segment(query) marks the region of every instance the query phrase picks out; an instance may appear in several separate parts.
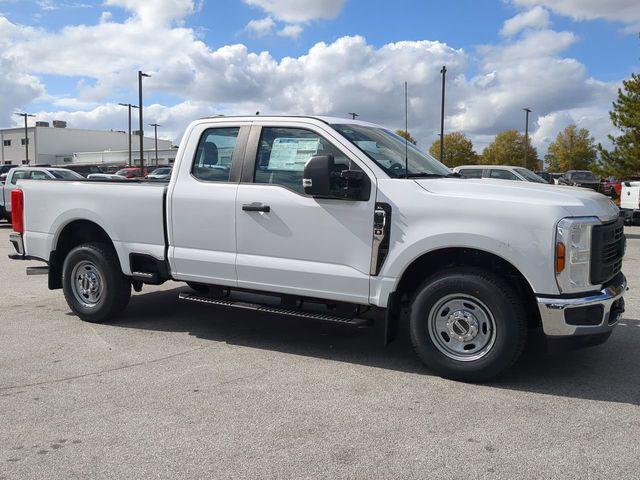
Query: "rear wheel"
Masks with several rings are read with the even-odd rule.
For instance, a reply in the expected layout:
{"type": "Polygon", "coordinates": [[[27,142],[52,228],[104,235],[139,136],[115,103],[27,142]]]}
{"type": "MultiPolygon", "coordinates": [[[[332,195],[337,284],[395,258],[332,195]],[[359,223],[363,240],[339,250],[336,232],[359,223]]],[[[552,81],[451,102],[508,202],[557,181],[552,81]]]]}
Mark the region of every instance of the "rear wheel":
{"type": "Polygon", "coordinates": [[[122,272],[118,258],[112,247],[106,244],[88,243],[77,247],[70,251],[64,261],[62,279],[64,295],[70,308],[84,321],[93,322],[105,322],[122,312],[129,302],[131,293],[131,282],[122,272]]]}
{"type": "Polygon", "coordinates": [[[523,350],[526,338],[526,317],[521,300],[513,289],[500,277],[478,268],[460,268],[443,272],[427,280],[419,289],[412,302],[410,318],[410,330],[412,343],[417,354],[426,365],[442,376],[463,381],[483,381],[500,374],[515,362],[523,350]]]}

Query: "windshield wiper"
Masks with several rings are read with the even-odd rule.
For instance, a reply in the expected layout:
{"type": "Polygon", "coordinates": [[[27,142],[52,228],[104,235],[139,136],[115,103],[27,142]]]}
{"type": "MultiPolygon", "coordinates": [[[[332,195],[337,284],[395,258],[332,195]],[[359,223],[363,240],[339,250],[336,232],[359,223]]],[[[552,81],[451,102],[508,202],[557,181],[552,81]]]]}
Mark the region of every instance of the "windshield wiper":
{"type": "Polygon", "coordinates": [[[413,172],[406,175],[407,178],[459,178],[462,176],[458,173],[442,174],[427,172],[413,172]]]}

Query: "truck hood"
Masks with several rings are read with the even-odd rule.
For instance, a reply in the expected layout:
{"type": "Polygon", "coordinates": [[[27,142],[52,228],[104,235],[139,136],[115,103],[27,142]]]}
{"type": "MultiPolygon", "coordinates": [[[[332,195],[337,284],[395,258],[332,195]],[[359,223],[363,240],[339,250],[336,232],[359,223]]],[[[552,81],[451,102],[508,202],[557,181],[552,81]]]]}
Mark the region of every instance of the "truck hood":
{"type": "Polygon", "coordinates": [[[429,192],[440,195],[462,198],[483,199],[517,204],[533,206],[535,205],[561,207],[567,212],[567,216],[596,216],[602,221],[609,221],[618,217],[618,209],[608,197],[589,189],[567,186],[487,179],[441,178],[436,179],[415,179],[416,183],[429,192]]]}

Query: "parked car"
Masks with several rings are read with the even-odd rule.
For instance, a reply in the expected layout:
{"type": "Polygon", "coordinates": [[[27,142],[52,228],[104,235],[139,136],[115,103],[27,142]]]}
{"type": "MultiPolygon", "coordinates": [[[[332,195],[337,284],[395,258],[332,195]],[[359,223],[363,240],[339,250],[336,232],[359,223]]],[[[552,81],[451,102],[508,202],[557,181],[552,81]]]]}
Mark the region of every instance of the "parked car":
{"type": "Polygon", "coordinates": [[[94,165],[65,165],[65,169],[66,168],[80,174],[84,177],[86,177],[90,174],[97,174],[104,173],[100,166],[94,165]]]}
{"type": "Polygon", "coordinates": [[[151,172],[146,178],[150,179],[161,180],[169,180],[171,177],[172,167],[168,166],[166,167],[160,167],[151,172]]]}
{"type": "Polygon", "coordinates": [[[620,205],[620,214],[627,225],[636,225],[640,219],[640,181],[624,181],[621,186],[620,205]]]}
{"type": "Polygon", "coordinates": [[[610,176],[602,179],[600,184],[599,191],[604,194],[612,198],[619,198],[621,192],[622,186],[620,181],[614,177],[610,176]]]}
{"type": "Polygon", "coordinates": [[[546,184],[547,181],[526,168],[517,166],[477,165],[456,166],[453,171],[466,178],[487,178],[517,181],[521,181],[546,184]]]}
{"type": "Polygon", "coordinates": [[[62,180],[85,179],[81,175],[66,169],[61,168],[41,167],[18,167],[9,171],[2,187],[2,194],[0,197],[0,218],[11,219],[11,192],[18,187],[17,182],[24,179],[37,180],[62,180]]]}
{"type": "Polygon", "coordinates": [[[0,165],[0,175],[6,174],[12,169],[17,167],[17,165],[7,164],[2,164],[4,165],[0,165]]]}
{"type": "Polygon", "coordinates": [[[625,239],[617,208],[605,196],[580,188],[555,188],[535,182],[495,182],[458,178],[447,167],[385,128],[365,122],[335,118],[250,116],[205,118],[191,123],[183,137],[169,184],[121,182],[22,182],[14,194],[14,231],[10,236],[16,259],[39,259],[48,263],[48,288],[62,288],[70,309],[84,321],[107,322],[124,310],[134,289],[171,280],[187,282],[194,291],[179,293],[182,300],[207,306],[223,305],[363,328],[379,318],[385,344],[396,338],[400,316],[406,313],[410,340],[420,359],[434,371],[447,377],[470,381],[486,380],[506,370],[521,356],[529,331],[541,327],[550,346],[593,345],[605,341],[623,313],[627,281],[621,271],[625,239]],[[123,213],[135,208],[135,221],[123,213]]]}
{"type": "Polygon", "coordinates": [[[562,177],[559,179],[558,184],[563,185],[577,186],[578,187],[589,188],[596,191],[600,191],[600,181],[593,172],[586,170],[571,170],[564,173],[562,177]]]}
{"type": "Polygon", "coordinates": [[[116,174],[122,176],[126,178],[144,178],[147,174],[147,170],[145,166],[145,168],[135,167],[127,167],[117,171],[116,174]]]}
{"type": "Polygon", "coordinates": [[[120,181],[124,181],[128,180],[128,178],[123,176],[114,174],[98,173],[88,174],[87,179],[92,180],[103,180],[120,181]]]}

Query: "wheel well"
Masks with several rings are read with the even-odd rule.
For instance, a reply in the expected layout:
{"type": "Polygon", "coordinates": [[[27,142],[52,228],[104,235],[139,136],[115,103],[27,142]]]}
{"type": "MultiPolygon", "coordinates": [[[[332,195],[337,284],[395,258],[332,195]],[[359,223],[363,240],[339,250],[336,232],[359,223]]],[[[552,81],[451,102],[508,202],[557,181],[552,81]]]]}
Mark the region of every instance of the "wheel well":
{"type": "Polygon", "coordinates": [[[469,266],[480,267],[506,279],[512,284],[520,297],[528,317],[528,326],[534,328],[541,325],[541,321],[534,292],[528,282],[519,270],[506,260],[494,254],[480,250],[468,248],[444,248],[427,253],[416,259],[404,272],[399,282],[397,290],[404,301],[411,299],[417,289],[426,278],[442,270],[454,267],[469,266]]]}
{"type": "Polygon", "coordinates": [[[112,240],[102,227],[91,221],[87,220],[76,220],[66,225],[61,232],[54,249],[51,254],[49,262],[49,289],[56,289],[62,288],[62,267],[67,254],[74,248],[79,245],[90,242],[101,243],[108,245],[115,250],[112,240]]]}

